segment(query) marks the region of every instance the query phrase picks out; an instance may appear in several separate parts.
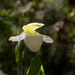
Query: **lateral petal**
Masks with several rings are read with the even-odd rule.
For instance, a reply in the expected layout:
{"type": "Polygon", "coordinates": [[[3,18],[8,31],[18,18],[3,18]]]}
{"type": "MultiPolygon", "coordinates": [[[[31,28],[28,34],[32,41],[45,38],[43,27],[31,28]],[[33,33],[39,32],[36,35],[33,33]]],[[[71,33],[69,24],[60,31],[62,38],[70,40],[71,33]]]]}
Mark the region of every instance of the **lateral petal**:
{"type": "Polygon", "coordinates": [[[53,39],[51,37],[44,35],[42,35],[43,39],[44,42],[49,43],[53,43],[53,39]]]}
{"type": "Polygon", "coordinates": [[[20,41],[24,39],[25,37],[25,31],[22,32],[22,33],[16,36],[11,36],[9,39],[9,41],[20,41]]]}

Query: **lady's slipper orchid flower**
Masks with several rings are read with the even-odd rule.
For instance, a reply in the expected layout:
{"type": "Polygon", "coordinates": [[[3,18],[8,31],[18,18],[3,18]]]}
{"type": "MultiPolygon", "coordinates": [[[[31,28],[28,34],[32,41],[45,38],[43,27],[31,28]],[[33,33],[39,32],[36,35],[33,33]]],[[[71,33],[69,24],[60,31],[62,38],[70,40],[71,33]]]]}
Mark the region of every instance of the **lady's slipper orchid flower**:
{"type": "Polygon", "coordinates": [[[43,41],[47,43],[52,43],[53,41],[49,36],[43,35],[35,31],[37,29],[43,26],[45,24],[39,23],[31,23],[27,25],[22,26],[24,27],[23,28],[24,31],[20,34],[16,36],[11,37],[10,36],[9,41],[20,41],[24,39],[24,42],[29,49],[34,52],[38,52],[36,51],[40,50],[41,44],[42,46],[43,41]]]}

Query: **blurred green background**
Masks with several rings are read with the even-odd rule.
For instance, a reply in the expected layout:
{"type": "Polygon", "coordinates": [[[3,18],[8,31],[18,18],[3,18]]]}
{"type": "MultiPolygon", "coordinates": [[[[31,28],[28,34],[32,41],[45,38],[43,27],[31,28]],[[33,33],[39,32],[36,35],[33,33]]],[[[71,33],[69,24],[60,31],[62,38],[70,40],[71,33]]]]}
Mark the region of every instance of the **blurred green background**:
{"type": "Polygon", "coordinates": [[[15,59],[15,47],[17,43],[15,42],[9,42],[8,40],[10,36],[16,35],[22,32],[22,26],[27,24],[30,23],[35,22],[44,23],[45,25],[45,26],[37,30],[39,32],[46,35],[50,36],[54,41],[52,44],[48,44],[44,43],[43,44],[41,48],[41,50],[36,53],[34,53],[28,50],[25,51],[25,59],[23,63],[24,71],[27,71],[27,69],[29,66],[32,58],[37,54],[39,54],[41,59],[41,61],[44,67],[45,73],[45,75],[75,75],[75,0],[0,0],[0,75],[2,75],[1,72],[2,71],[8,75],[17,75],[17,65],[15,59]]]}

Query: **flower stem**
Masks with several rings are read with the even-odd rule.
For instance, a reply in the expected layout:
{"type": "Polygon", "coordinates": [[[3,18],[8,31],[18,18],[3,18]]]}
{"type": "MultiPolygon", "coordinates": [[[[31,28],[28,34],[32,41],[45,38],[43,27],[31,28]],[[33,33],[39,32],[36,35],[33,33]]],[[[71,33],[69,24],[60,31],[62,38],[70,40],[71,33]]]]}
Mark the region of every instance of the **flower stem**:
{"type": "Polygon", "coordinates": [[[18,75],[22,75],[22,66],[20,65],[18,65],[18,75]]]}
{"type": "Polygon", "coordinates": [[[23,73],[22,74],[23,70],[22,72],[23,68],[22,70],[22,64],[24,57],[24,48],[23,50],[24,46],[22,41],[21,43],[19,40],[18,45],[16,45],[15,56],[16,54],[16,61],[18,69],[18,75],[22,75],[23,73]]]}

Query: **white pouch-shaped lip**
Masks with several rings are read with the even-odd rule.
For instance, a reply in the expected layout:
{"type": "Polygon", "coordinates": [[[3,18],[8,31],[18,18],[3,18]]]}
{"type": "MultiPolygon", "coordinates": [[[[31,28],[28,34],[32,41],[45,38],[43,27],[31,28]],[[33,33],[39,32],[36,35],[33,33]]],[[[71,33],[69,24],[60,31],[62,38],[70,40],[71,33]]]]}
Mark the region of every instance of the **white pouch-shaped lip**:
{"type": "Polygon", "coordinates": [[[41,34],[38,33],[38,35],[32,35],[26,34],[24,41],[27,47],[33,52],[38,52],[36,51],[40,50],[40,48],[43,42],[43,38],[41,34]]]}

